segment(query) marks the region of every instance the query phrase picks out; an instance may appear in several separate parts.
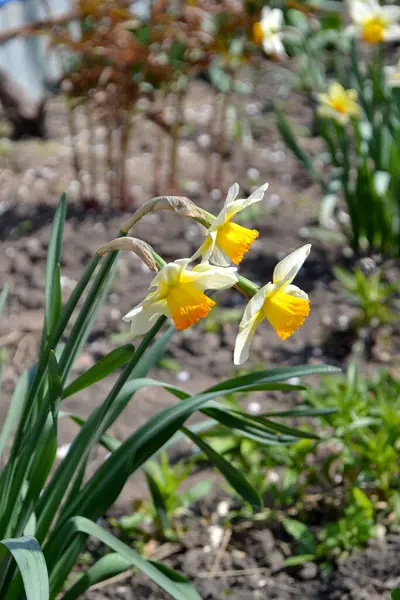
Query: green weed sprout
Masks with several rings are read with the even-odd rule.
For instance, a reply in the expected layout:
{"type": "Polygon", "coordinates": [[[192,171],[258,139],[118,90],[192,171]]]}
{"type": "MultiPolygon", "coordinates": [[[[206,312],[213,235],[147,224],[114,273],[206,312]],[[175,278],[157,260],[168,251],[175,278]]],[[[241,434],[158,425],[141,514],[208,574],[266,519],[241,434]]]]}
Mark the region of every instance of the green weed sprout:
{"type": "Polygon", "coordinates": [[[377,268],[370,273],[364,273],[360,268],[356,267],[353,272],[339,266],[335,266],[333,270],[335,276],[342,285],[352,304],[358,309],[358,314],[354,319],[356,327],[371,327],[392,322],[398,319],[400,286],[398,282],[384,282],[384,268],[377,268]]]}

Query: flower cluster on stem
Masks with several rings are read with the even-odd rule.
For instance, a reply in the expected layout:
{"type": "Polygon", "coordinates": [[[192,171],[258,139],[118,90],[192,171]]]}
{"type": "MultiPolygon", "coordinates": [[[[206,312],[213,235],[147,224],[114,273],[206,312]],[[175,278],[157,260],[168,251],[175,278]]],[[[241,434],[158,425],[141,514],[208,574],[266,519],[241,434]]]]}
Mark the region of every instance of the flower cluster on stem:
{"type": "Polygon", "coordinates": [[[252,282],[239,275],[236,267],[241,261],[259,235],[257,230],[247,228],[233,221],[236,215],[253,204],[261,202],[268,187],[267,183],[259,187],[246,199],[238,199],[239,187],[235,182],[229,190],[223,207],[217,217],[193,205],[188,199],[177,199],[171,200],[167,197],[148,201],[127,223],[126,232],[144,216],[153,210],[174,210],[179,204],[179,214],[193,218],[202,224],[205,231],[204,241],[191,258],[184,258],[165,264],[150,246],[133,238],[118,238],[99,250],[100,254],[115,250],[133,250],[139,255],[143,254],[149,267],[158,271],[150,284],[150,290],[144,299],[122,318],[131,323],[132,335],[142,335],[148,332],[161,315],[172,319],[177,330],[185,330],[207,316],[216,303],[206,292],[210,290],[219,290],[235,287],[250,299],[240,324],[234,352],[234,363],[238,366],[247,360],[251,341],[257,327],[264,319],[268,320],[280,338],[284,340],[294,333],[304,322],[309,313],[309,302],[307,294],[292,283],[310,252],[310,244],[305,245],[290,254],[277,264],[273,272],[272,281],[260,288],[252,282]],[[199,258],[201,263],[191,266],[199,258]],[[153,261],[147,258],[151,253],[153,261]]]}

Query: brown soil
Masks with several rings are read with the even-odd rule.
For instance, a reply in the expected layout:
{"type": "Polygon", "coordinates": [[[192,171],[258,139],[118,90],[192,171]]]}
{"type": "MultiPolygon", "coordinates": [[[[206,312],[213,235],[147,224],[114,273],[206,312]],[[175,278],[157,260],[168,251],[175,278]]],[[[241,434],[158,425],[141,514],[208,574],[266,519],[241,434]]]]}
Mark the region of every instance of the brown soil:
{"type": "MultiPolygon", "coordinates": [[[[294,553],[294,547],[288,536],[276,523],[239,523],[230,528],[222,528],[217,543],[213,543],[218,525],[216,518],[216,509],[223,496],[217,491],[217,495],[211,494],[191,509],[181,520],[183,531],[179,544],[153,544],[154,558],[162,558],[164,563],[186,574],[194,583],[203,600],[220,600],[224,599],[243,600],[257,599],[264,600],[389,600],[393,589],[400,584],[400,568],[398,557],[400,546],[400,534],[390,533],[382,540],[372,539],[365,550],[352,553],[350,557],[341,559],[329,572],[319,568],[315,563],[309,562],[296,567],[284,567],[284,561],[294,553]]],[[[170,597],[140,573],[118,575],[111,583],[104,582],[84,596],[85,600],[145,600],[166,600],[170,597]]],[[[101,550],[94,541],[91,549],[101,550]]],[[[230,497],[230,509],[235,507],[230,497]]]]}

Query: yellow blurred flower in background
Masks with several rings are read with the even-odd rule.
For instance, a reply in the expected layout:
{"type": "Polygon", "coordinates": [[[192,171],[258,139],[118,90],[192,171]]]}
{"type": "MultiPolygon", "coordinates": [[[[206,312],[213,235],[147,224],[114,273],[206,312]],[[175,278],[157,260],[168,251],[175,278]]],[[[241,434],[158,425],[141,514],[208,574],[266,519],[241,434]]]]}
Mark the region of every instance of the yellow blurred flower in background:
{"type": "Polygon", "coordinates": [[[369,44],[375,44],[387,41],[394,41],[400,39],[400,7],[393,5],[382,6],[375,0],[349,0],[350,15],[355,27],[356,34],[369,44]]]}
{"type": "Polygon", "coordinates": [[[124,321],[131,322],[132,331],[133,335],[141,335],[150,330],[159,316],[164,315],[172,318],[178,330],[186,329],[202,318],[206,317],[211,309],[216,303],[203,293],[206,289],[217,290],[231,287],[237,283],[236,268],[232,267],[221,268],[204,263],[196,266],[192,270],[186,269],[191,259],[180,259],[161,268],[149,286],[157,289],[149,293],[142,302],[135,307],[123,317],[124,321]]]}
{"type": "Polygon", "coordinates": [[[311,245],[307,244],[293,252],[276,265],[273,274],[273,281],[264,286],[252,297],[247,306],[240,324],[234,352],[234,363],[241,366],[248,358],[250,344],[255,333],[257,327],[265,318],[269,321],[280,338],[284,340],[294,333],[304,322],[310,311],[308,295],[292,283],[296,275],[304,263],[310,252],[311,245]]]}
{"type": "Polygon", "coordinates": [[[267,183],[261,186],[246,199],[236,199],[239,193],[239,186],[236,182],[229,189],[223,208],[207,230],[205,240],[199,249],[192,257],[193,260],[201,256],[203,261],[209,261],[220,266],[226,266],[232,263],[239,264],[250,247],[260,234],[257,230],[247,228],[232,222],[232,219],[240,212],[255,203],[259,202],[263,199],[265,192],[268,187],[267,183]]]}
{"type": "Polygon", "coordinates": [[[318,112],[321,117],[333,119],[343,125],[347,123],[351,117],[358,116],[360,113],[360,107],[357,101],[357,91],[353,89],[344,89],[342,85],[337,82],[334,82],[329,85],[327,93],[318,94],[319,105],[318,112]]]}

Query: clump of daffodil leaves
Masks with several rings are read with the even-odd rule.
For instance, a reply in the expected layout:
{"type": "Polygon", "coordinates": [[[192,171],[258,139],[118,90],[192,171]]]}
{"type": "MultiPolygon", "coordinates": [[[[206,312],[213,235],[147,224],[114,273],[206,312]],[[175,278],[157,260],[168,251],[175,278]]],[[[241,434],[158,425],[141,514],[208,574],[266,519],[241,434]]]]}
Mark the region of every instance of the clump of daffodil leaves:
{"type": "Polygon", "coordinates": [[[251,205],[262,201],[268,187],[267,183],[258,188],[246,199],[238,199],[239,187],[236,183],[230,187],[224,205],[217,217],[203,210],[186,198],[165,196],[153,199],[141,207],[121,228],[125,234],[145,215],[156,210],[172,210],[181,215],[192,217],[204,227],[204,241],[192,257],[179,259],[167,264],[145,243],[134,238],[124,237],[118,238],[99,250],[100,254],[117,249],[135,251],[149,267],[158,272],[150,283],[149,292],[142,301],[124,316],[123,320],[131,323],[132,334],[138,336],[147,333],[161,315],[171,318],[178,330],[185,330],[208,315],[215,302],[206,294],[206,290],[220,290],[235,287],[250,298],[240,323],[234,351],[234,363],[241,366],[248,358],[250,344],[258,325],[266,318],[283,341],[302,326],[310,311],[308,295],[292,283],[296,275],[310,253],[311,245],[307,244],[294,251],[277,264],[272,275],[272,280],[261,288],[238,274],[237,266],[241,261],[259,235],[257,230],[247,228],[234,222],[235,216],[251,205]],[[200,262],[193,264],[198,258],[200,262]]]}

